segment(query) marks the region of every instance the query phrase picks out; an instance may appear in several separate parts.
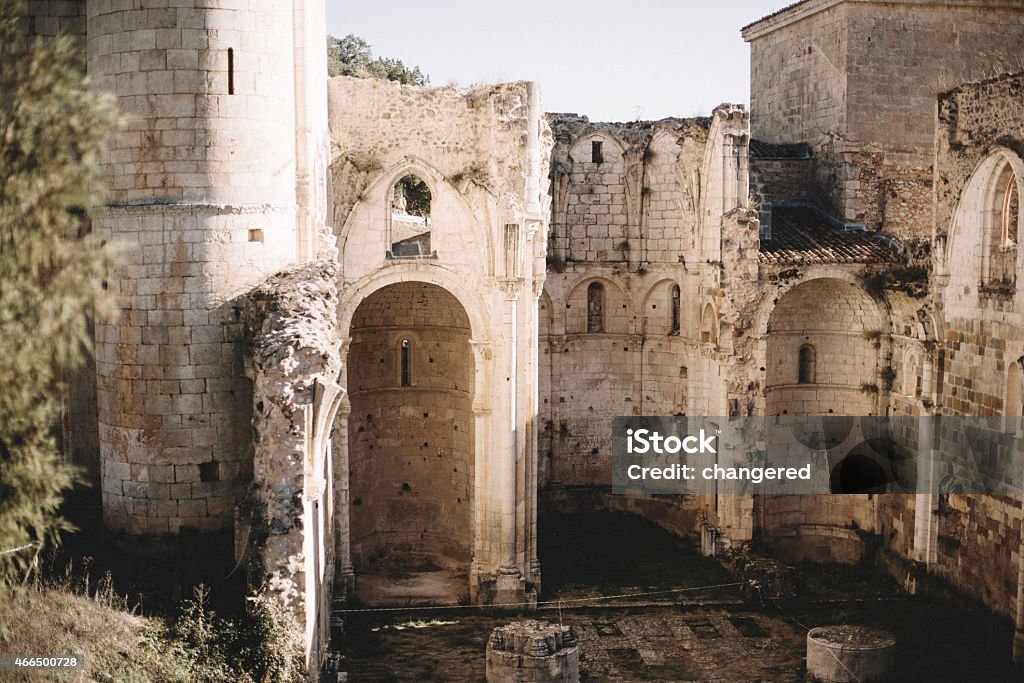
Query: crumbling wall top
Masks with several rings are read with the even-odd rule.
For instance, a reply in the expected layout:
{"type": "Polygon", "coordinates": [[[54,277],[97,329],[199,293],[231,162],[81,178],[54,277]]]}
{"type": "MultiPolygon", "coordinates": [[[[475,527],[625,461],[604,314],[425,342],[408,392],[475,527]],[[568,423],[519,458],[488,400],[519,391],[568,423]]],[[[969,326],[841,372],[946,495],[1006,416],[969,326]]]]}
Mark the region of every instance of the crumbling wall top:
{"type": "Polygon", "coordinates": [[[330,260],[318,260],[273,275],[250,292],[246,298],[245,319],[251,357],[256,370],[265,370],[280,363],[285,355],[300,349],[309,350],[324,357],[326,366],[339,364],[337,342],[334,334],[338,301],[337,280],[337,262],[330,260]]]}

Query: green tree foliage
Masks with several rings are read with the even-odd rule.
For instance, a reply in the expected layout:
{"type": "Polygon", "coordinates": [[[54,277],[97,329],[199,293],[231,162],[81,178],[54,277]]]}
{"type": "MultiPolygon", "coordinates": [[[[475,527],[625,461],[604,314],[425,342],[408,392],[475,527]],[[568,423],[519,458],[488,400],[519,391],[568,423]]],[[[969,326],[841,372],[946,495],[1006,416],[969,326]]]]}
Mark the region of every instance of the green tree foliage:
{"type": "Polygon", "coordinates": [[[22,7],[16,0],[0,0],[0,583],[10,582],[33,556],[32,551],[53,540],[67,525],[58,514],[63,492],[76,481],[76,471],[62,462],[55,436],[60,420],[61,376],[82,360],[90,345],[87,320],[89,310],[105,316],[113,311],[113,298],[102,287],[110,253],[86,232],[87,208],[101,203],[102,188],[97,159],[116,120],[109,98],[89,90],[80,49],[68,38],[25,39],[17,29],[22,7]],[[32,552],[4,552],[30,544],[32,552]]]}
{"type": "Polygon", "coordinates": [[[400,212],[415,216],[430,217],[431,195],[430,191],[426,183],[416,176],[410,174],[401,178],[394,187],[394,207],[400,212]]]}
{"type": "Polygon", "coordinates": [[[373,78],[397,81],[407,85],[425,85],[429,83],[429,77],[422,72],[418,66],[407,68],[401,60],[392,58],[374,57],[370,45],[363,39],[353,34],[340,39],[328,35],[328,68],[329,76],[353,76],[363,78],[373,78]]]}

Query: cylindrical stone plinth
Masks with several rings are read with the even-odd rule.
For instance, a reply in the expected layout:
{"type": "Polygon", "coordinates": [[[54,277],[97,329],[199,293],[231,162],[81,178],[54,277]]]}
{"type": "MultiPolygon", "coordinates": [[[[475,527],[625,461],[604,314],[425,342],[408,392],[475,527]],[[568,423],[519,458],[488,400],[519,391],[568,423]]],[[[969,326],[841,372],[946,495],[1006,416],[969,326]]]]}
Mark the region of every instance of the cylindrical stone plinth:
{"type": "Polygon", "coordinates": [[[572,628],[531,620],[524,620],[497,628],[491,633],[486,652],[486,679],[488,683],[579,683],[578,647],[572,628]]]}
{"type": "Polygon", "coordinates": [[[885,631],[859,626],[837,625],[814,628],[807,635],[807,673],[810,680],[822,683],[874,683],[889,680],[893,670],[896,639],[885,631]]]}

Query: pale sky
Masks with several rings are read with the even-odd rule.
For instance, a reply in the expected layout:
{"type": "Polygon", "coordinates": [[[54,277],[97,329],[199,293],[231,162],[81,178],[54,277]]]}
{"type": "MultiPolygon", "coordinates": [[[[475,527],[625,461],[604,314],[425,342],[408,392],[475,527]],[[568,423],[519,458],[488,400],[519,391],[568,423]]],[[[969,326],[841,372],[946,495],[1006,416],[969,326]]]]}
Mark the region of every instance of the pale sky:
{"type": "Polygon", "coordinates": [[[794,0],[618,0],[506,0],[499,2],[491,0],[327,0],[327,30],[338,38],[353,32],[370,42],[375,55],[400,58],[407,65],[418,65],[430,77],[432,85],[471,84],[532,79],[540,83],[545,111],[572,112],[588,115],[592,121],[622,121],[708,115],[719,102],[749,103],[749,47],[740,36],[740,27],[787,5],[794,0]]]}

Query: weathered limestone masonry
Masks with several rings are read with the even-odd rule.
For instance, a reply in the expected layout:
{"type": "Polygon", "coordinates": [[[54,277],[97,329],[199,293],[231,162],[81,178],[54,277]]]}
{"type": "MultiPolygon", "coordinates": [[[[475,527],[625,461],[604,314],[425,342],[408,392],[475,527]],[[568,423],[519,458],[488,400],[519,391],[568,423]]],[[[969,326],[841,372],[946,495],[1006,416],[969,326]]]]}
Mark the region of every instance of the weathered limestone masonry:
{"type": "MultiPolygon", "coordinates": [[[[1024,303],[1019,285],[1023,260],[1018,253],[1020,220],[1019,198],[1024,187],[1024,103],[1021,98],[1024,75],[1017,73],[963,86],[939,96],[935,173],[936,194],[934,260],[936,348],[931,357],[938,359],[939,404],[946,415],[1022,415],[1021,360],[1024,355],[1024,303]],[[1005,218],[1011,219],[1009,235],[1004,234],[1005,218]]],[[[928,569],[1001,613],[1017,616],[1014,656],[1024,661],[1024,553],[1022,549],[1022,501],[1017,497],[948,495],[926,505],[921,514],[928,569]]]]}
{"type": "Polygon", "coordinates": [[[538,305],[545,274],[548,197],[541,183],[546,174],[551,142],[535,83],[515,83],[467,89],[410,87],[391,82],[341,77],[329,81],[334,217],[341,256],[339,332],[346,364],[343,384],[352,393],[342,406],[336,430],[337,510],[341,511],[336,539],[340,577],[345,585],[397,558],[407,566],[448,568],[465,576],[465,587],[475,603],[533,601],[541,580],[536,551],[538,305]],[[409,257],[393,235],[401,222],[419,221],[428,232],[419,241],[429,250],[409,257]],[[408,205],[395,189],[411,175],[428,193],[418,218],[403,214],[408,205]]]}
{"type": "MultiPolygon", "coordinates": [[[[1018,285],[1024,143],[1024,76],[1008,75],[958,87],[934,100],[934,93],[1018,61],[1024,44],[1024,14],[1017,0],[804,0],[743,29],[751,48],[753,112],[722,104],[707,118],[603,125],[569,113],[542,116],[537,85],[521,82],[469,89],[417,87],[340,77],[325,88],[323,1],[91,0],[29,3],[26,36],[66,31],[84,39],[93,82],[116,96],[126,121],[103,161],[112,192],[92,228],[124,249],[109,285],[121,296],[122,316],[96,324],[96,385],[74,381],[65,445],[78,463],[99,449],[105,523],[113,530],[152,535],[236,529],[236,546],[262,583],[293,607],[305,633],[311,676],[324,655],[332,582],[346,592],[393,567],[448,571],[475,603],[531,602],[540,590],[536,538],[538,488],[549,509],[629,509],[681,534],[707,530],[708,552],[759,539],[784,558],[855,562],[879,547],[877,561],[913,590],[939,580],[1017,622],[1016,656],[1024,661],[1024,569],[1022,500],[978,495],[716,496],[630,498],[610,496],[609,421],[616,415],[1021,415],[1024,411],[1024,323],[1018,285]],[[245,306],[253,361],[244,367],[245,306]]],[[[930,429],[906,435],[920,453],[930,452],[930,429]]],[[[830,465],[833,489],[843,490],[845,460],[830,465]]]]}
{"type": "Polygon", "coordinates": [[[848,223],[859,223],[901,238],[926,243],[931,231],[931,168],[935,93],[958,83],[1007,69],[1021,60],[1024,18],[1017,0],[934,1],[810,0],[799,2],[742,29],[751,47],[751,87],[752,137],[771,143],[807,142],[814,152],[817,189],[824,207],[848,223]]]}
{"type": "MultiPolygon", "coordinates": [[[[767,235],[753,210],[735,211],[723,225],[722,250],[724,299],[720,310],[730,335],[723,335],[719,344],[730,346],[721,371],[728,381],[729,415],[883,415],[891,393],[890,383],[886,382],[892,323],[888,303],[896,294],[881,290],[873,295],[864,290],[865,277],[876,268],[901,268],[905,257],[883,238],[864,231],[851,231],[809,205],[782,202],[760,209],[761,220],[770,221],[771,229],[767,235]]],[[[733,542],[753,536],[767,542],[781,558],[857,562],[866,553],[861,531],[874,532],[878,524],[875,509],[879,497],[846,496],[761,496],[752,501],[752,529],[737,538],[734,531],[722,530],[733,542]]],[[[840,472],[843,462],[829,464],[840,472]]]]}
{"type": "Polygon", "coordinates": [[[407,556],[403,560],[412,566],[429,562],[467,567],[472,559],[474,482],[473,363],[470,321],[458,299],[434,284],[403,282],[376,291],[360,305],[352,322],[348,380],[356,429],[350,442],[350,453],[373,455],[350,462],[353,512],[350,523],[357,568],[393,561],[397,549],[420,560],[416,563],[407,556]],[[394,334],[393,325],[399,315],[403,318],[402,326],[414,331],[403,336],[412,342],[410,384],[402,391],[394,392],[395,380],[402,375],[401,353],[381,337],[394,334]],[[393,495],[381,495],[382,481],[393,487],[393,495]]]}
{"type": "Polygon", "coordinates": [[[254,452],[252,493],[240,513],[236,544],[240,557],[249,561],[252,583],[280,595],[283,602],[291,607],[304,632],[308,667],[312,674],[319,670],[329,644],[330,602],[334,577],[334,478],[330,431],[344,392],[336,382],[342,366],[336,332],[337,304],[336,261],[324,259],[272,277],[248,295],[243,316],[249,341],[249,370],[254,382],[253,399],[254,452]]]}
{"type": "Polygon", "coordinates": [[[748,121],[743,108],[723,104],[708,118],[620,124],[594,123],[573,114],[549,114],[556,141],[551,170],[552,217],[547,280],[541,302],[541,452],[540,481],[548,507],[584,509],[617,505],[650,517],[680,534],[694,531],[706,515],[727,514],[727,525],[750,529],[749,506],[719,512],[717,502],[702,495],[677,499],[611,497],[605,493],[611,481],[609,424],[615,415],[728,415],[727,386],[719,369],[732,349],[719,343],[725,329],[720,315],[726,272],[721,263],[721,234],[728,215],[747,201],[748,121]]]}
{"type": "Polygon", "coordinates": [[[60,34],[82,39],[84,47],[84,39],[86,35],[86,0],[32,0],[26,3],[26,14],[24,18],[25,24],[22,30],[26,36],[54,36],[60,34]]]}
{"type": "Polygon", "coordinates": [[[116,322],[96,324],[96,346],[104,515],[108,528],[139,533],[175,533],[184,526],[206,531],[231,528],[236,495],[251,475],[251,383],[243,376],[241,336],[236,298],[268,274],[309,253],[309,223],[323,223],[323,197],[299,190],[299,179],[316,175],[316,159],[296,151],[313,138],[324,144],[325,99],[314,86],[301,103],[294,98],[299,85],[320,82],[323,59],[317,52],[296,51],[296,43],[323,34],[322,4],[279,0],[244,4],[156,1],[144,3],[92,0],[87,3],[89,71],[97,87],[114,93],[126,120],[103,163],[111,189],[108,206],[96,212],[94,231],[123,246],[121,261],[109,283],[122,300],[122,314],[116,322]]]}
{"type": "MultiPolygon", "coordinates": [[[[761,334],[765,404],[754,409],[768,414],[1021,415],[1023,341],[1017,289],[1023,127],[1020,75],[1009,75],[961,87],[939,97],[937,126],[931,92],[943,83],[1005,66],[1019,48],[1024,11],[1010,3],[810,2],[796,4],[743,30],[752,47],[753,135],[769,143],[809,143],[818,185],[798,200],[829,208],[826,195],[844,220],[862,222],[900,239],[910,252],[856,253],[832,239],[813,250],[793,249],[794,228],[804,232],[811,208],[774,201],[793,190],[774,163],[760,173],[774,205],[767,213],[772,226],[759,245],[760,274],[754,282],[775,302],[760,306],[761,334]],[[922,241],[934,215],[934,240],[922,241]],[[842,364],[827,355],[842,350],[842,364]]],[[[756,532],[784,557],[855,561],[880,542],[879,562],[913,590],[941,582],[1018,621],[1015,656],[1024,659],[1024,565],[1021,561],[1021,501],[1013,496],[946,495],[761,498],[755,502],[756,532]]],[[[789,157],[792,147],[754,144],[765,158],[789,157]]],[[[742,306],[758,301],[758,293],[735,287],[729,294],[742,306]]],[[[930,432],[909,435],[919,453],[929,453],[930,432]]],[[[919,467],[917,476],[928,489],[928,467],[919,467]]],[[[804,171],[788,161],[792,174],[804,171]]]]}

